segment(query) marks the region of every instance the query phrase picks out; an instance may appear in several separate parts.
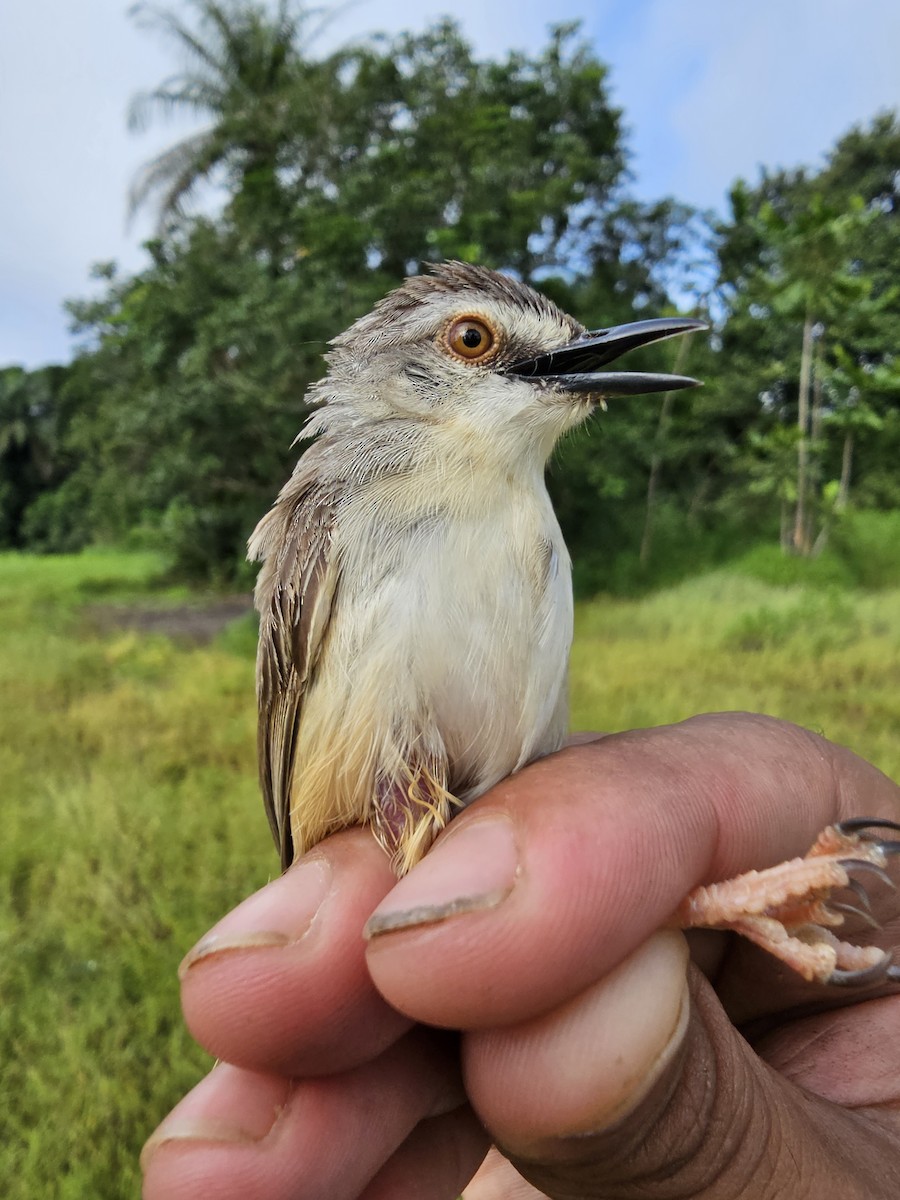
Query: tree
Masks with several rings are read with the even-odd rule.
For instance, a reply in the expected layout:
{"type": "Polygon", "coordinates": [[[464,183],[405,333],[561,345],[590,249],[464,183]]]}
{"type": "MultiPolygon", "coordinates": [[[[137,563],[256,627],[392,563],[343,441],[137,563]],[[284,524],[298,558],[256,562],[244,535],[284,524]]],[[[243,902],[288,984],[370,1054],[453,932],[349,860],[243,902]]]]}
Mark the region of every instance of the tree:
{"type": "MultiPolygon", "coordinates": [[[[151,244],[152,266],[131,280],[109,275],[106,297],[70,308],[86,341],[72,374],[84,415],[73,435],[83,462],[78,486],[88,480],[95,526],[111,537],[137,525],[166,544],[182,571],[201,577],[234,575],[248,534],[290,468],[287,449],[305,417],[301,396],[321,370],[325,343],[424,260],[456,255],[536,276],[565,301],[591,306],[593,320],[629,319],[632,286],[649,296],[663,295],[653,277],[658,247],[668,251],[669,206],[620,206],[617,190],[625,168],[618,114],[605,95],[606,69],[568,26],[557,28],[540,55],[477,60],[455,26],[446,22],[422,34],[364,44],[315,63],[304,59],[304,47],[293,41],[275,81],[286,112],[296,112],[316,78],[316,102],[303,121],[272,125],[267,186],[276,199],[261,205],[246,203],[250,159],[245,126],[235,118],[219,121],[212,146],[227,169],[228,200],[217,218],[189,218],[172,209],[162,236],[151,244]],[[582,267],[628,245],[629,284],[619,287],[614,265],[604,264],[604,282],[591,280],[582,267]]],[[[248,8],[198,3],[209,20],[196,34],[171,16],[170,27],[192,42],[198,62],[221,65],[212,94],[223,113],[241,89],[224,87],[225,67],[236,70],[237,54],[226,60],[220,46],[225,21],[253,46],[273,47],[284,34],[284,23],[269,31],[237,18],[248,8]],[[205,30],[213,44],[208,52],[199,34],[205,30]]],[[[166,104],[194,94],[182,77],[156,91],[166,104]]]]}
{"type": "Polygon", "coordinates": [[[269,248],[291,202],[284,175],[293,167],[294,130],[315,107],[319,77],[333,69],[333,63],[316,63],[303,56],[307,45],[314,40],[313,13],[287,0],[280,0],[274,14],[255,0],[188,0],[184,6],[197,18],[193,29],[178,10],[140,2],[131,11],[143,25],[160,31],[183,60],[182,70],[148,92],[137,94],[131,105],[128,122],[133,130],[143,130],[154,117],[185,113],[207,119],[206,127],[176,143],[143,167],[131,190],[131,211],[153,201],[157,206],[159,234],[184,215],[184,207],[202,182],[221,181],[235,209],[244,210],[267,235],[269,248]]]}
{"type": "Polygon", "coordinates": [[[584,248],[590,226],[607,205],[624,172],[620,112],[611,105],[606,89],[607,70],[571,24],[554,27],[544,51],[533,59],[515,52],[502,61],[478,61],[452,21],[445,21],[421,35],[403,35],[381,50],[369,46],[351,57],[354,73],[348,88],[357,123],[356,136],[330,181],[329,209],[352,214],[368,235],[366,254],[394,279],[410,274],[422,260],[459,258],[512,269],[529,282],[546,269],[569,268],[576,248],[584,248]]]}
{"type": "MultiPolygon", "coordinates": [[[[63,446],[71,413],[65,399],[66,368],[52,366],[29,372],[21,367],[15,366],[0,369],[0,546],[20,547],[30,542],[29,515],[40,502],[47,499],[61,484],[71,466],[63,446]]],[[[64,547],[49,544],[52,549],[64,547]]]]}
{"type": "Polygon", "coordinates": [[[802,434],[797,426],[775,425],[765,432],[750,429],[747,439],[746,450],[740,466],[747,479],[747,493],[749,498],[774,498],[778,504],[780,542],[782,550],[788,553],[793,545],[794,531],[790,508],[796,504],[798,483],[797,462],[797,446],[802,434]]]}
{"type": "Polygon", "coordinates": [[[835,353],[835,365],[828,375],[826,387],[833,404],[823,417],[827,430],[836,430],[841,440],[841,462],[840,475],[833,505],[838,512],[845,510],[849,503],[855,447],[860,438],[879,433],[884,429],[884,420],[866,397],[872,392],[889,393],[900,399],[900,363],[896,360],[876,365],[861,364],[844,347],[838,346],[835,353]]]}
{"type": "MultiPolygon", "coordinates": [[[[765,436],[774,424],[790,420],[797,424],[797,480],[791,549],[803,553],[822,545],[813,526],[824,488],[840,474],[840,454],[835,458],[833,409],[836,389],[828,387],[840,355],[866,373],[875,416],[884,417],[894,402],[888,391],[880,390],[896,339],[897,273],[900,268],[900,209],[895,166],[900,148],[900,130],[895,117],[878,117],[869,130],[856,129],[839,142],[822,171],[765,172],[755,189],[739,182],[732,191],[732,220],[719,226],[720,286],[728,317],[723,332],[723,381],[734,398],[744,397],[743,441],[753,429],[765,436]]],[[[865,439],[866,452],[887,478],[894,424],[886,421],[880,436],[865,439]]],[[[827,519],[831,505],[825,502],[820,514],[827,519]]]]}
{"type": "Polygon", "coordinates": [[[810,508],[810,436],[818,423],[813,396],[822,394],[814,387],[814,361],[816,345],[825,336],[828,326],[840,330],[851,318],[851,310],[862,303],[871,291],[872,282],[858,272],[850,257],[852,244],[870,220],[861,197],[852,197],[841,210],[828,203],[820,192],[814,192],[804,207],[788,216],[769,201],[762,204],[757,220],[761,246],[760,264],[749,286],[753,301],[776,319],[801,326],[797,419],[797,473],[794,523],[791,544],[796,553],[809,554],[813,545],[810,508]]]}

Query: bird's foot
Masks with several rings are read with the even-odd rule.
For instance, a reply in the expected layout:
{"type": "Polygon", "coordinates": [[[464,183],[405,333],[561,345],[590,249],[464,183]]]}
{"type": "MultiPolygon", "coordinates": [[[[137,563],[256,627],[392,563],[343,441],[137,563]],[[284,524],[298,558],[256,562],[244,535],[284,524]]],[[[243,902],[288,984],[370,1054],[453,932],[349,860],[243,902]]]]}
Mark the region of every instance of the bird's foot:
{"type": "Polygon", "coordinates": [[[891,953],[874,946],[861,947],[839,939],[832,930],[843,925],[848,914],[876,927],[865,888],[856,875],[861,875],[894,886],[885,869],[890,855],[900,854],[900,840],[888,840],[886,831],[900,833],[900,825],[887,820],[856,818],[826,828],[805,856],[762,871],[752,871],[721,883],[695,889],[681,904],[673,921],[683,928],[709,928],[734,931],[756,943],[809,981],[851,987],[900,980],[900,966],[893,965],[891,953]]]}
{"type": "Polygon", "coordinates": [[[445,784],[446,770],[441,763],[413,758],[404,777],[379,782],[370,820],[376,839],[389,855],[396,874],[405,875],[427,852],[438,833],[447,825],[459,802],[447,789],[445,784]]]}

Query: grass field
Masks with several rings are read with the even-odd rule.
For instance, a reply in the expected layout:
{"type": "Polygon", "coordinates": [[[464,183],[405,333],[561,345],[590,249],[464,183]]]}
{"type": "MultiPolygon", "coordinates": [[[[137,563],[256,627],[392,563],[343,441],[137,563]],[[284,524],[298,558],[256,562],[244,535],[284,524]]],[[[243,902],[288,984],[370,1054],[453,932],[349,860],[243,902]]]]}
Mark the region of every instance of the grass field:
{"type": "MultiPolygon", "coordinates": [[[[267,879],[277,865],[255,787],[252,619],[242,617],[207,645],[190,645],[164,635],[117,628],[110,614],[131,606],[158,609],[205,604],[209,600],[158,586],[159,563],[152,556],[93,553],[51,560],[0,554],[0,1183],[0,1194],[9,1199],[115,1200],[139,1195],[137,1156],[143,1140],[170,1105],[209,1065],[181,1027],[175,971],[180,957],[219,914],[267,879]]],[[[772,586],[734,570],[709,574],[637,601],[598,600],[579,609],[572,671],[573,727],[612,729],[677,720],[699,711],[740,707],[791,717],[855,749],[900,777],[900,590],[872,592],[772,586]]]]}

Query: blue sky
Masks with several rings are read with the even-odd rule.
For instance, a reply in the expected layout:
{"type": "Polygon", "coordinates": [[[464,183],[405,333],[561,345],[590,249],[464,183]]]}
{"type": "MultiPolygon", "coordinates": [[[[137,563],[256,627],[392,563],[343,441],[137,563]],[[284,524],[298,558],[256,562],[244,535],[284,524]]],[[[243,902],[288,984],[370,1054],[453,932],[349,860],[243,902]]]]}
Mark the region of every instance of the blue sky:
{"type": "MultiPolygon", "coordinates": [[[[500,55],[512,48],[535,51],[545,42],[547,22],[580,19],[599,56],[609,63],[612,97],[625,110],[637,194],[646,199],[671,194],[696,205],[724,210],[726,191],[737,176],[756,179],[760,166],[814,165],[845,130],[900,102],[900,4],[895,0],[600,0],[550,4],[543,0],[454,0],[452,6],[425,0],[410,19],[411,5],[390,0],[361,0],[345,8],[329,34],[336,43],[376,30],[420,29],[450,9],[481,56],[500,55]]],[[[129,20],[124,0],[6,0],[0,18],[0,364],[20,362],[28,366],[69,359],[72,350],[62,300],[91,294],[90,263],[114,258],[127,270],[139,270],[145,261],[141,241],[150,231],[145,219],[126,227],[126,192],[137,166],[187,130],[185,125],[158,127],[141,136],[127,133],[124,117],[130,96],[152,86],[178,67],[162,42],[129,20]]]]}

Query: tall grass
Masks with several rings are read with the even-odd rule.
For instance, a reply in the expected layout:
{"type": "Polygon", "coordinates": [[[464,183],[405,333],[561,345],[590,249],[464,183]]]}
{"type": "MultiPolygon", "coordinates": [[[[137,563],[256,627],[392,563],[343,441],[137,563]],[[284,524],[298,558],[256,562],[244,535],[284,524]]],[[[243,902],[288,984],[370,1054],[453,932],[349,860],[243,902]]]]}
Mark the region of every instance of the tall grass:
{"type": "Polygon", "coordinates": [[[0,959],[0,1194],[13,1200],[52,1197],[98,1200],[138,1195],[137,1151],[158,1116],[208,1065],[181,1028],[175,970],[181,954],[218,914],[265,880],[275,864],[255,793],[251,658],[219,647],[195,649],[178,646],[166,638],[95,632],[81,605],[92,594],[124,602],[152,583],[157,563],[148,557],[84,555],[73,559],[0,558],[0,803],[2,807],[0,959]]]}
{"type": "Polygon", "coordinates": [[[597,599],[578,608],[571,674],[573,727],[612,730],[681,720],[696,712],[740,709],[764,712],[796,721],[856,750],[893,776],[900,775],[900,589],[866,593],[833,587],[818,589],[800,585],[779,587],[723,569],[636,601],[597,599]]]}
{"type": "MultiPolygon", "coordinates": [[[[87,554],[54,560],[0,555],[0,1194],[11,1199],[109,1200],[138,1195],[137,1156],[141,1143],[165,1111],[209,1066],[181,1027],[175,971],[180,957],[212,921],[277,869],[254,779],[252,624],[244,619],[205,647],[99,626],[91,604],[183,604],[186,596],[159,587],[157,560],[147,555],[87,554]]],[[[871,593],[774,585],[724,570],[635,601],[599,599],[578,609],[572,676],[574,726],[611,729],[670,721],[717,707],[758,709],[793,718],[857,749],[891,773],[900,774],[900,590],[871,593]]]]}

